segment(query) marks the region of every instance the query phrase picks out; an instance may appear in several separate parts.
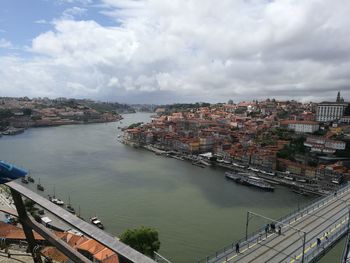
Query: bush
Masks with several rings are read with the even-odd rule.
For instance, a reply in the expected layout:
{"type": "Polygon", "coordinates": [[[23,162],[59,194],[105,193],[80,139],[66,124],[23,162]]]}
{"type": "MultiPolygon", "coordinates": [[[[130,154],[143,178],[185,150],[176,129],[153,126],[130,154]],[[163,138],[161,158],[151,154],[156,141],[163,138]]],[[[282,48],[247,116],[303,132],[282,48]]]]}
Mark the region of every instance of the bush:
{"type": "Polygon", "coordinates": [[[142,253],[153,258],[154,256],[154,252],[158,251],[160,247],[160,242],[158,237],[158,233],[155,229],[144,227],[143,226],[137,229],[129,229],[124,232],[120,237],[120,240],[124,243],[135,249],[141,253],[142,253]]]}

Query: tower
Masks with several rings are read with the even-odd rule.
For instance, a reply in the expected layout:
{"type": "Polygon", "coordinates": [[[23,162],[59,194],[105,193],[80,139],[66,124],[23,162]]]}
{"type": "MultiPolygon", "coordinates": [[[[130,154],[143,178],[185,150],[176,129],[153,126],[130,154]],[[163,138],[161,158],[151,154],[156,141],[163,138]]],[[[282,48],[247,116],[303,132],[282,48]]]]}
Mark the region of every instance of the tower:
{"type": "Polygon", "coordinates": [[[341,102],[340,92],[338,91],[336,102],[339,102],[337,103],[341,102]]]}

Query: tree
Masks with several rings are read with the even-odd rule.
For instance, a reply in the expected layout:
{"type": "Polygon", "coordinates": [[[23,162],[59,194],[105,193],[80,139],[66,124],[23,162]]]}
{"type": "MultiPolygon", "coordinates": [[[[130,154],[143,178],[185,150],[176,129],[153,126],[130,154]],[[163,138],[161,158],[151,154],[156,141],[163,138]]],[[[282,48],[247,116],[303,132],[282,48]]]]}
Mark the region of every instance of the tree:
{"type": "Polygon", "coordinates": [[[135,229],[128,229],[120,236],[120,240],[124,243],[135,249],[141,253],[142,253],[153,258],[154,256],[154,252],[158,251],[160,247],[160,243],[157,230],[150,228],[149,228],[142,226],[142,227],[135,229]]]}
{"type": "Polygon", "coordinates": [[[25,207],[27,212],[30,213],[34,218],[37,214],[38,208],[36,207],[35,206],[36,203],[33,201],[29,199],[27,199],[24,201],[24,205],[25,207]]]}

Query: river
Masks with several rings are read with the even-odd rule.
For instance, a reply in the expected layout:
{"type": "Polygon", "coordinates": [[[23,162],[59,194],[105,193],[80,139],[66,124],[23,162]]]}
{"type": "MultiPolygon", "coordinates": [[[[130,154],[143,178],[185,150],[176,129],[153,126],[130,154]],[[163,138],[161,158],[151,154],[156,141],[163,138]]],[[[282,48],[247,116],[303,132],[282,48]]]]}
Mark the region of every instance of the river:
{"type": "MultiPolygon", "coordinates": [[[[298,195],[283,187],[278,187],[273,193],[238,185],[224,179],[224,170],[220,168],[201,168],[179,160],[158,156],[145,150],[137,149],[119,143],[116,136],[122,132],[116,127],[142,121],[147,123],[150,113],[125,114],[122,122],[102,124],[76,125],[30,129],[17,136],[0,138],[0,158],[26,168],[37,181],[39,177],[45,189],[44,195],[53,194],[54,187],[57,197],[67,201],[69,195],[73,206],[77,209],[80,205],[82,216],[86,218],[96,215],[102,220],[108,232],[118,235],[128,228],[138,227],[142,225],[156,228],[160,233],[161,248],[160,253],[173,262],[185,263],[194,262],[237,239],[243,237],[247,210],[272,218],[279,218],[312,199],[298,195]]],[[[257,217],[250,222],[254,226],[262,226],[267,222],[257,217]]],[[[36,189],[33,184],[28,187],[36,189]]]]}

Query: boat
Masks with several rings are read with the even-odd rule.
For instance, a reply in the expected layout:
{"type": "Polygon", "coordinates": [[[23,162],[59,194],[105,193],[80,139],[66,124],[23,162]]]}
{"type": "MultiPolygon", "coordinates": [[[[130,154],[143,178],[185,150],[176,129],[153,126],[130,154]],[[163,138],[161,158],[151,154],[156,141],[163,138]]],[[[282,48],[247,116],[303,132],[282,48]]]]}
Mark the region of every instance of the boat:
{"type": "Polygon", "coordinates": [[[70,195],[68,198],[68,203],[66,207],[66,210],[71,213],[74,214],[75,214],[75,209],[72,207],[70,199],[70,195]]]}
{"type": "Polygon", "coordinates": [[[208,162],[204,160],[200,160],[199,162],[204,165],[207,166],[211,166],[211,163],[208,162]]]}
{"type": "Polygon", "coordinates": [[[304,183],[308,182],[304,179],[297,179],[296,181],[299,182],[304,183]]]}
{"type": "Polygon", "coordinates": [[[78,208],[78,212],[77,217],[83,220],[86,220],[81,216],[80,205],[78,208]]]}
{"type": "Polygon", "coordinates": [[[22,179],[21,177],[21,182],[25,184],[28,184],[29,183],[27,179],[24,177],[22,179]]]}
{"type": "Polygon", "coordinates": [[[235,166],[241,168],[245,168],[245,166],[237,164],[238,163],[231,163],[235,166]]]}
{"type": "Polygon", "coordinates": [[[184,158],[183,157],[175,155],[174,155],[171,157],[178,160],[182,160],[183,162],[184,158]]]}
{"type": "Polygon", "coordinates": [[[248,170],[251,170],[255,172],[259,172],[261,171],[253,167],[248,167],[248,170]]]}
{"type": "Polygon", "coordinates": [[[298,189],[294,188],[293,190],[292,188],[292,192],[302,195],[306,196],[310,196],[311,195],[303,190],[298,189]]]}
{"type": "Polygon", "coordinates": [[[33,177],[29,176],[27,178],[28,182],[34,183],[35,181],[33,177]]]}
{"type": "Polygon", "coordinates": [[[64,205],[64,202],[61,200],[57,198],[52,198],[51,201],[52,202],[57,205],[62,206],[64,205]]]}
{"type": "Polygon", "coordinates": [[[193,165],[203,168],[207,167],[203,164],[197,161],[193,161],[192,164],[193,165]]]}
{"type": "Polygon", "coordinates": [[[61,200],[57,198],[56,199],[55,192],[55,187],[54,189],[54,193],[53,197],[50,197],[49,195],[49,200],[53,203],[57,205],[62,206],[64,205],[64,202],[61,200]]]}
{"type": "Polygon", "coordinates": [[[37,185],[37,190],[42,191],[44,191],[44,187],[42,186],[40,182],[40,177],[39,179],[39,183],[37,185]]]}
{"type": "Polygon", "coordinates": [[[274,191],[274,187],[270,184],[262,179],[256,176],[252,175],[248,173],[236,173],[226,172],[225,175],[226,178],[233,180],[238,183],[249,186],[253,186],[267,191],[274,191]]]}
{"type": "Polygon", "coordinates": [[[17,167],[13,165],[0,160],[0,184],[3,184],[19,178],[25,177],[28,173],[28,172],[17,167]]]}
{"type": "Polygon", "coordinates": [[[248,177],[244,182],[244,184],[247,184],[248,186],[252,186],[268,191],[274,191],[274,187],[260,178],[255,176],[248,176],[248,177]]]}
{"type": "Polygon", "coordinates": [[[95,216],[96,217],[91,217],[90,219],[90,223],[101,229],[104,229],[104,227],[101,221],[95,216]]]}
{"type": "Polygon", "coordinates": [[[284,179],[291,180],[289,181],[294,181],[293,177],[285,176],[284,175],[284,179]]]}
{"type": "Polygon", "coordinates": [[[226,172],[225,175],[225,177],[238,183],[242,182],[241,181],[241,176],[236,173],[226,172]]]}

